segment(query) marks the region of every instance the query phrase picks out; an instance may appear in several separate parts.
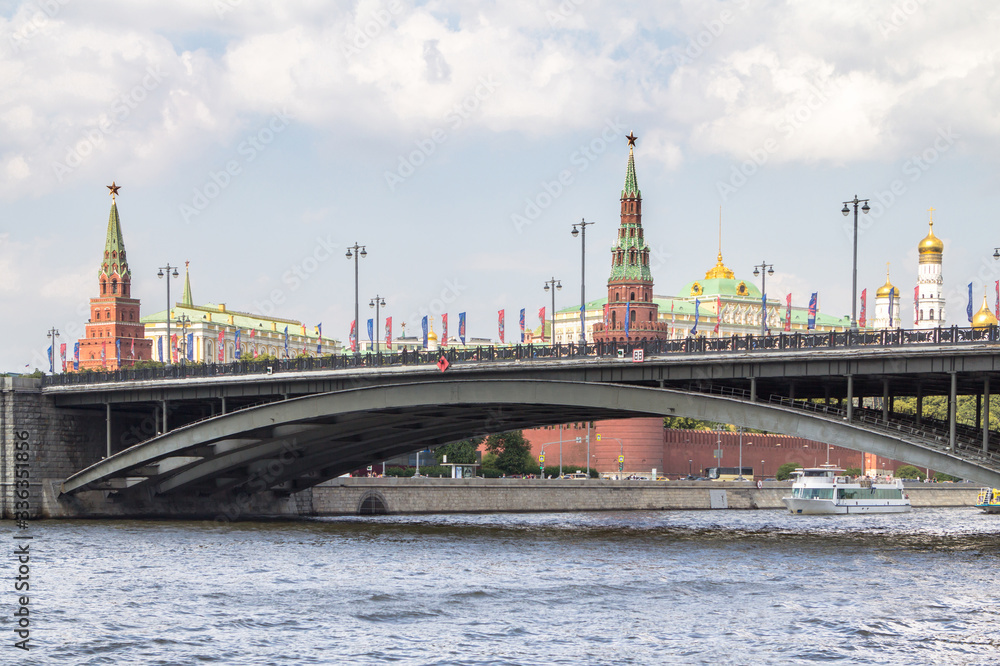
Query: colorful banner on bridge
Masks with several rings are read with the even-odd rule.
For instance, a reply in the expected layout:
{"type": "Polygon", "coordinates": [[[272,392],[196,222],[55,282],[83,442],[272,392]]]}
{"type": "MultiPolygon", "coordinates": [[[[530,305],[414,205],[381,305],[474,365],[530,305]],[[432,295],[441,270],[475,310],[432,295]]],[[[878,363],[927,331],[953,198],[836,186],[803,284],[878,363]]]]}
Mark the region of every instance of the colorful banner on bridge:
{"type": "Polygon", "coordinates": [[[446,347],[448,340],[448,314],[443,312],[442,317],[442,332],[441,345],[446,347]]]}
{"type": "Polygon", "coordinates": [[[252,354],[253,358],[257,358],[258,354],[255,338],[256,329],[250,329],[250,338],[252,350],[252,354]]]}
{"type": "Polygon", "coordinates": [[[387,350],[391,350],[392,338],[392,317],[387,317],[385,323],[385,337],[386,346],[387,350]]]}
{"type": "Polygon", "coordinates": [[[356,352],[357,350],[356,320],[352,320],[350,328],[349,337],[349,344],[351,352],[356,352]]]}
{"type": "Polygon", "coordinates": [[[463,345],[466,344],[466,312],[459,312],[459,336],[461,341],[463,345]]]}
{"type": "Polygon", "coordinates": [[[217,359],[219,362],[223,362],[225,357],[224,354],[225,353],[224,346],[224,330],[220,330],[217,337],[217,344],[218,350],[217,355],[217,359]]]}
{"type": "Polygon", "coordinates": [[[50,366],[49,372],[50,374],[54,372],[54,363],[53,346],[49,345],[47,349],[47,359],[49,360],[50,366]]]}
{"type": "Polygon", "coordinates": [[[631,300],[626,305],[624,328],[626,339],[630,337],[630,306],[631,300]]]}
{"type": "Polygon", "coordinates": [[[968,296],[967,313],[967,317],[970,324],[973,318],[973,303],[972,298],[973,284],[971,281],[968,286],[968,296]]]}
{"type": "Polygon", "coordinates": [[[818,308],[818,292],[813,292],[811,295],[808,307],[808,315],[807,326],[808,330],[814,330],[816,326],[816,319],[818,308]]]}
{"type": "Polygon", "coordinates": [[[498,326],[499,340],[502,345],[505,341],[505,309],[498,310],[498,326]]]}
{"type": "Polygon", "coordinates": [[[429,341],[428,324],[428,316],[425,315],[422,319],[421,325],[422,329],[422,336],[423,346],[425,349],[428,348],[429,341]]]}
{"type": "Polygon", "coordinates": [[[79,371],[79,358],[80,346],[79,342],[74,343],[74,358],[73,363],[74,371],[79,371]]]}
{"type": "Polygon", "coordinates": [[[287,324],[284,328],[284,352],[285,358],[289,358],[289,340],[288,327],[287,324]]]}
{"type": "Polygon", "coordinates": [[[1000,320],[1000,280],[996,280],[996,294],[995,315],[1000,320]]]}
{"type": "Polygon", "coordinates": [[[863,289],[861,295],[860,312],[860,316],[857,323],[860,328],[866,328],[866,303],[867,289],[863,289]]]}
{"type": "Polygon", "coordinates": [[[784,332],[791,332],[791,305],[792,295],[789,293],[786,297],[786,312],[784,326],[784,332]]]}
{"type": "Polygon", "coordinates": [[[116,356],[116,366],[120,366],[121,356],[121,338],[115,340],[116,356]]]}
{"type": "Polygon", "coordinates": [[[374,320],[375,319],[371,318],[367,320],[367,332],[369,339],[371,348],[374,344],[374,320]]]}
{"type": "Polygon", "coordinates": [[[718,335],[720,328],[722,310],[721,299],[720,297],[717,297],[716,310],[716,321],[714,327],[714,334],[718,335]]]}
{"type": "MultiPolygon", "coordinates": [[[[194,362],[194,332],[187,334],[186,353],[188,362],[194,362]]],[[[131,355],[134,359],[134,342],[133,344],[131,355]]]]}
{"type": "Polygon", "coordinates": [[[894,286],[890,290],[889,294],[888,317],[888,327],[891,328],[893,327],[894,317],[894,302],[896,295],[896,290],[894,286]]]}
{"type": "Polygon", "coordinates": [[[914,287],[914,302],[913,300],[914,308],[914,322],[917,323],[920,321],[919,310],[919,286],[914,287]]]}
{"type": "Polygon", "coordinates": [[[317,336],[317,355],[322,355],[322,323],[319,323],[316,328],[317,336]]]}
{"type": "Polygon", "coordinates": [[[697,330],[699,319],[700,300],[696,298],[695,303],[695,315],[694,324],[690,331],[691,335],[697,335],[697,330]]]}
{"type": "Polygon", "coordinates": [[[520,311],[519,321],[520,331],[520,342],[524,344],[525,338],[525,310],[523,307],[520,311]]]}
{"type": "Polygon", "coordinates": [[[235,331],[234,359],[241,359],[241,330],[238,326],[235,331]]]}
{"type": "Polygon", "coordinates": [[[66,364],[67,358],[66,360],[67,343],[61,343],[60,348],[60,354],[61,360],[62,372],[66,371],[66,364]]]}
{"type": "Polygon", "coordinates": [[[102,367],[106,366],[106,342],[102,342],[101,355],[100,360],[101,358],[102,367]]]}
{"type": "Polygon", "coordinates": [[[157,351],[158,359],[161,363],[164,361],[163,350],[163,336],[157,338],[157,351]]]}

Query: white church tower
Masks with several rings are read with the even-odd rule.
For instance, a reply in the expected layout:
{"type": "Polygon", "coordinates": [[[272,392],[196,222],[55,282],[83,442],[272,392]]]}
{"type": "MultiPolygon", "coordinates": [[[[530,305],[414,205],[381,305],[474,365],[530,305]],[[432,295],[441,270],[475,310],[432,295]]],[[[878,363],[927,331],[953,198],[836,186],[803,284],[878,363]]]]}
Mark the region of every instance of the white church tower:
{"type": "Polygon", "coordinates": [[[930,227],[929,233],[918,245],[919,260],[917,285],[918,289],[915,328],[922,329],[930,329],[943,326],[946,320],[944,295],[943,291],[942,264],[943,242],[933,234],[933,208],[929,209],[931,215],[929,223],[930,227]]]}
{"type": "Polygon", "coordinates": [[[886,329],[893,329],[901,327],[899,306],[900,302],[899,290],[890,283],[888,265],[886,283],[877,290],[876,295],[873,328],[877,330],[886,329]]]}

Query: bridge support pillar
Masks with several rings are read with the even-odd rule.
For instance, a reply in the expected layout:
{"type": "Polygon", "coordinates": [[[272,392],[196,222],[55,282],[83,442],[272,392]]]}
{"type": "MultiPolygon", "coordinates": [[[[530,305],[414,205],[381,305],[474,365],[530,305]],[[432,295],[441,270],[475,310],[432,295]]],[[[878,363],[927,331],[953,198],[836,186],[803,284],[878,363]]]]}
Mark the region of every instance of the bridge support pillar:
{"type": "Polygon", "coordinates": [[[756,402],[757,398],[756,378],[751,376],[750,393],[750,398],[751,402],[756,402]]]}
{"type": "Polygon", "coordinates": [[[163,433],[165,434],[169,432],[168,421],[168,417],[167,410],[168,408],[166,400],[161,400],[161,411],[162,419],[163,433]]]}
{"type": "Polygon", "coordinates": [[[923,407],[923,403],[922,386],[918,384],[917,388],[916,409],[916,424],[921,425],[923,407]]]}
{"type": "Polygon", "coordinates": [[[847,419],[850,423],[853,417],[853,375],[847,375],[847,405],[846,409],[847,419]]]}
{"type": "Polygon", "coordinates": [[[984,378],[983,397],[982,424],[982,450],[984,453],[988,452],[990,427],[990,382],[989,377],[984,378]]]}
{"type": "Polygon", "coordinates": [[[111,408],[110,402],[106,402],[106,424],[105,422],[106,429],[106,456],[109,457],[112,455],[111,445],[112,435],[111,408]]]}
{"type": "Polygon", "coordinates": [[[889,419],[889,382],[887,379],[883,379],[883,399],[882,403],[883,419],[883,423],[888,423],[889,419]]]}
{"type": "Polygon", "coordinates": [[[224,415],[227,413],[227,409],[226,398],[227,397],[223,396],[221,398],[221,414],[224,415]]]}
{"type": "Polygon", "coordinates": [[[956,422],[957,400],[957,371],[950,372],[951,378],[950,386],[949,403],[949,450],[954,452],[956,441],[956,422]]]}

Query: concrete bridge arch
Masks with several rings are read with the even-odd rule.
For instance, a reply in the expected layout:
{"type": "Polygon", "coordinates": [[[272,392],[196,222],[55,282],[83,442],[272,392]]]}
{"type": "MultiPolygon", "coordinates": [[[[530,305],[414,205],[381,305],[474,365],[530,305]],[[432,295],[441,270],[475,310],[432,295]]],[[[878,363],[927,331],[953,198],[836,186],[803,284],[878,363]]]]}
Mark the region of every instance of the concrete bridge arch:
{"type": "Polygon", "coordinates": [[[209,496],[222,491],[258,492],[266,490],[293,493],[377,460],[478,435],[559,423],[641,416],[681,416],[721,422],[816,440],[932,468],[1000,488],[1000,470],[939,446],[885,431],[874,431],[835,415],[808,412],[788,406],[748,401],[733,397],[642,386],[575,381],[539,380],[464,380],[458,379],[358,388],[306,396],[250,408],[197,422],[126,449],[72,476],[63,483],[62,492],[69,495],[91,490],[141,490],[153,496],[193,494],[209,496]]]}

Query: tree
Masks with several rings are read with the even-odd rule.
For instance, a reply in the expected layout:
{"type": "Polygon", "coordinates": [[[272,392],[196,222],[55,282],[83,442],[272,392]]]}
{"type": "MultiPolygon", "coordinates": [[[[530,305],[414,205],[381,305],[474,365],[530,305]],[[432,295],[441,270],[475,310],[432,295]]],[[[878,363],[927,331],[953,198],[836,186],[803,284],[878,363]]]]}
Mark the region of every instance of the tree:
{"type": "Polygon", "coordinates": [[[903,465],[895,470],[894,477],[901,479],[916,479],[922,481],[926,478],[925,473],[920,471],[918,468],[912,465],[903,465]]]}
{"type": "Polygon", "coordinates": [[[506,474],[519,474],[530,473],[533,468],[530,451],[530,445],[520,430],[491,435],[486,439],[486,447],[487,451],[496,455],[496,467],[506,474]]]}
{"type": "Polygon", "coordinates": [[[861,476],[862,472],[861,468],[855,467],[849,467],[844,470],[844,475],[852,477],[857,477],[861,476]]]}
{"type": "Polygon", "coordinates": [[[472,464],[477,462],[477,451],[483,440],[483,437],[479,437],[450,443],[436,448],[433,453],[440,465],[444,460],[444,456],[447,456],[447,463],[466,464],[472,464]]]}
{"type": "Polygon", "coordinates": [[[788,480],[791,476],[791,472],[803,466],[798,463],[785,463],[779,467],[776,473],[776,479],[780,481],[788,480]]]}
{"type": "Polygon", "coordinates": [[[936,472],[934,476],[934,480],[938,482],[958,482],[962,480],[958,477],[953,476],[940,472],[936,472]]]}

